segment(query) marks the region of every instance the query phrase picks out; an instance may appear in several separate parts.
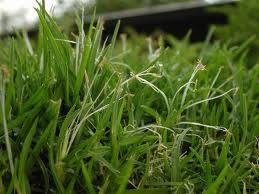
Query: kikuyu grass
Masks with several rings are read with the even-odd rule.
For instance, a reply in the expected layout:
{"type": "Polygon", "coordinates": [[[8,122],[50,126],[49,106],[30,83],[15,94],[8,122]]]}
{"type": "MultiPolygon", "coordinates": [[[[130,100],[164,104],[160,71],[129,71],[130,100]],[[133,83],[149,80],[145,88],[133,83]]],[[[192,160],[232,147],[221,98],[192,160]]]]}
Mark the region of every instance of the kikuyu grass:
{"type": "Polygon", "coordinates": [[[0,193],[88,193],[92,194],[121,193],[259,193],[258,146],[259,121],[258,106],[258,85],[259,67],[256,63],[250,69],[246,67],[246,52],[255,37],[251,37],[241,45],[230,47],[226,44],[218,42],[210,44],[209,37],[205,43],[189,44],[189,35],[182,40],[178,40],[171,36],[162,34],[155,38],[148,38],[134,34],[128,41],[125,34],[121,36],[121,40],[116,40],[119,27],[119,23],[109,41],[102,42],[103,23],[100,19],[95,25],[93,19],[85,34],[83,23],[78,19],[79,34],[72,40],[62,33],[52,18],[39,6],[38,13],[40,21],[37,43],[32,44],[25,34],[2,41],[0,54],[1,68],[0,94],[1,98],[0,163],[0,193]]]}

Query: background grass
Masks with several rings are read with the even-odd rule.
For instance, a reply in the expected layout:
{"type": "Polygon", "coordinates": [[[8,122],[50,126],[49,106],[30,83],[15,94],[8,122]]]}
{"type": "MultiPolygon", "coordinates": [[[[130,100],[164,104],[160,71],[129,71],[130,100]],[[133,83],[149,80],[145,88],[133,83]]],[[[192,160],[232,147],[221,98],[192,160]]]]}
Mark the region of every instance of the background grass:
{"type": "Polygon", "coordinates": [[[37,43],[32,46],[26,36],[20,35],[15,39],[11,38],[2,42],[0,53],[1,68],[0,79],[1,112],[0,149],[0,193],[101,193],[252,193],[259,193],[258,148],[259,121],[258,106],[259,92],[258,88],[259,64],[248,64],[247,51],[257,38],[252,36],[239,45],[216,42],[209,45],[209,39],[203,43],[189,44],[189,34],[181,41],[169,35],[159,35],[152,38],[147,38],[140,35],[132,34],[130,41],[125,34],[120,35],[120,40],[116,41],[119,24],[110,42],[102,42],[102,21],[90,25],[86,33],[80,19],[77,20],[79,33],[71,42],[59,29],[55,22],[39,4],[40,29],[37,43]]]}

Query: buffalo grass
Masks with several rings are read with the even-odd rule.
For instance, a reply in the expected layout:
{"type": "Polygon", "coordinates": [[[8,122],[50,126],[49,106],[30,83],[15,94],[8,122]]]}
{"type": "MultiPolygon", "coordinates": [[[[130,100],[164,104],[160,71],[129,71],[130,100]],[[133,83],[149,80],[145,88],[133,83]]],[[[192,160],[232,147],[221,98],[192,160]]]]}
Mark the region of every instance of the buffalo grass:
{"type": "Polygon", "coordinates": [[[259,171],[258,167],[259,147],[258,139],[259,129],[259,112],[258,108],[259,92],[259,64],[247,64],[246,54],[255,37],[249,37],[243,44],[230,47],[228,43],[217,42],[210,44],[209,39],[203,43],[191,44],[187,35],[182,41],[168,35],[162,35],[152,39],[135,34],[129,41],[123,33],[121,39],[116,41],[119,23],[109,41],[102,41],[103,22],[99,20],[96,24],[92,22],[85,32],[82,22],[78,19],[79,34],[70,39],[60,31],[54,21],[39,4],[38,14],[40,21],[38,40],[33,46],[26,36],[18,34],[17,38],[10,38],[1,42],[0,57],[1,66],[0,77],[0,97],[1,103],[0,124],[0,193],[86,193],[95,194],[118,193],[161,193],[259,193],[259,171]]]}

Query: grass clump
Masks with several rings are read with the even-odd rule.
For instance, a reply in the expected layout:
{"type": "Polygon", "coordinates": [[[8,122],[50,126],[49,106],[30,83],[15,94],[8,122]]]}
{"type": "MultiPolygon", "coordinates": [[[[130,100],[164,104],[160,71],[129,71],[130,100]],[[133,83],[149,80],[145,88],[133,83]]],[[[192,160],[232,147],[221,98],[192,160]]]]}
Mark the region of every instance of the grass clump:
{"type": "Polygon", "coordinates": [[[223,41],[227,41],[233,44],[233,45],[237,44],[241,44],[249,38],[255,36],[258,38],[255,38],[247,51],[248,53],[249,63],[257,63],[259,58],[258,59],[259,37],[258,39],[259,28],[257,24],[258,23],[259,15],[257,14],[259,11],[259,3],[254,0],[249,1],[242,1],[238,2],[236,6],[227,6],[220,9],[215,10],[222,12],[228,16],[228,25],[222,26],[217,28],[216,33],[217,37],[223,40],[223,41]]]}
{"type": "Polygon", "coordinates": [[[206,43],[190,44],[187,37],[181,41],[169,36],[162,36],[155,40],[135,35],[129,42],[124,34],[115,46],[118,25],[109,44],[102,41],[103,22],[91,23],[86,34],[80,20],[78,20],[79,34],[72,42],[63,34],[50,16],[41,7],[37,10],[40,20],[38,43],[32,47],[29,41],[21,36],[16,39],[8,39],[0,51],[1,71],[0,93],[1,97],[0,164],[0,193],[100,193],[203,193],[258,193],[258,133],[259,120],[258,107],[258,63],[248,70],[246,66],[246,48],[250,45],[251,39],[235,48],[217,43],[211,45],[206,43]],[[165,42],[171,44],[170,48],[165,48],[165,42]],[[203,60],[197,62],[198,57],[203,60]]]}

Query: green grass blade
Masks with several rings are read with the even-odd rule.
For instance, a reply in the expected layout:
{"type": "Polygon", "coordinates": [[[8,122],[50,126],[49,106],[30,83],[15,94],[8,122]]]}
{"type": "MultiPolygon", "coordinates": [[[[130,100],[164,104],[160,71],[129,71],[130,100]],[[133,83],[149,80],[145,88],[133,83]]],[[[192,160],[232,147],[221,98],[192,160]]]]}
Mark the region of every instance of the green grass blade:
{"type": "Polygon", "coordinates": [[[81,161],[81,166],[82,170],[86,185],[87,191],[88,189],[89,194],[94,194],[96,193],[93,185],[92,182],[91,178],[87,169],[87,168],[82,160],[81,161]]]}
{"type": "Polygon", "coordinates": [[[229,165],[226,165],[222,170],[218,177],[216,179],[209,187],[204,193],[205,194],[212,194],[217,193],[218,189],[220,185],[224,180],[224,179],[227,175],[229,173],[230,167],[229,165]]]}
{"type": "Polygon", "coordinates": [[[130,177],[132,173],[134,165],[134,156],[131,156],[123,167],[123,168],[119,176],[120,178],[121,176],[119,183],[120,181],[119,187],[116,193],[117,194],[124,194],[130,177]]]}

